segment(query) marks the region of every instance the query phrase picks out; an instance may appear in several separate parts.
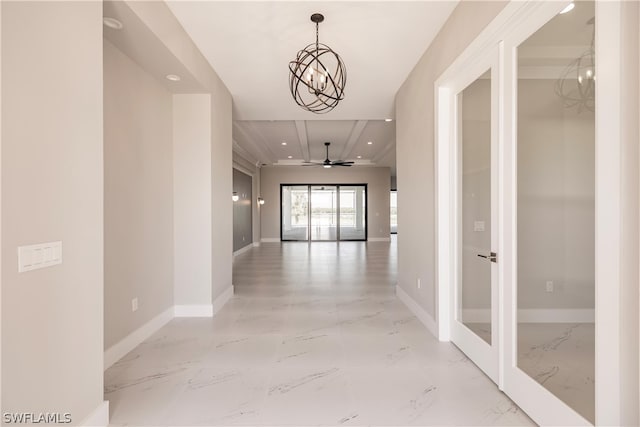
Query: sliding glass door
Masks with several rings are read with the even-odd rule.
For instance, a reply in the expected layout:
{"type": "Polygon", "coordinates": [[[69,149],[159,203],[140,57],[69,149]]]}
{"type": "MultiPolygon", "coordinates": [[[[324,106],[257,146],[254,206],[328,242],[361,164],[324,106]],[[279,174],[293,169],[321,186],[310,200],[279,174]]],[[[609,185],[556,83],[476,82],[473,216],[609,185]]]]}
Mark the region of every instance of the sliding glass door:
{"type": "Polygon", "coordinates": [[[305,185],[303,186],[282,186],[281,191],[281,240],[309,240],[309,221],[309,187],[305,185]]]}
{"type": "Polygon", "coordinates": [[[281,185],[281,240],[286,241],[339,241],[352,240],[361,241],[367,239],[367,184],[349,185],[314,185],[281,185]]]}
{"type": "Polygon", "coordinates": [[[340,240],[366,240],[366,188],[363,186],[340,186],[340,240]]]}
{"type": "Polygon", "coordinates": [[[391,190],[390,195],[390,230],[391,234],[397,234],[397,190],[391,190]]]}
{"type": "Polygon", "coordinates": [[[330,186],[310,186],[310,193],[311,205],[310,203],[311,240],[318,241],[337,241],[338,212],[337,186],[330,186]]]}

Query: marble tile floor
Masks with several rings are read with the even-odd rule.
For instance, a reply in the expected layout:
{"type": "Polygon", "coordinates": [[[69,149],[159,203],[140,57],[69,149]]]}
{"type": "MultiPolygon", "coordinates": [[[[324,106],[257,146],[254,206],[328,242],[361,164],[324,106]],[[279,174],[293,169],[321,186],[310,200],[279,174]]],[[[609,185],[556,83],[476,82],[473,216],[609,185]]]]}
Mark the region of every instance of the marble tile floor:
{"type": "Polygon", "coordinates": [[[264,244],[236,258],[234,265],[235,297],[213,318],[181,318],[172,321],[105,372],[105,399],[110,401],[111,425],[162,426],[218,426],[222,425],[283,426],[325,425],[329,426],[480,425],[533,425],[531,420],[452,344],[438,342],[395,296],[396,268],[395,242],[291,243],[264,244]]]}

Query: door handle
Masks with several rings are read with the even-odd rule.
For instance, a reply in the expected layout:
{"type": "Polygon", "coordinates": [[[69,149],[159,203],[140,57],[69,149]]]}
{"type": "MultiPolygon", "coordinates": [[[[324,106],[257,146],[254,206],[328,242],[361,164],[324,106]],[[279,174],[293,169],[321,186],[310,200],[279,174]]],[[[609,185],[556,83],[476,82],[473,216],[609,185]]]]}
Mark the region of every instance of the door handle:
{"type": "Polygon", "coordinates": [[[488,260],[492,262],[497,263],[497,254],[494,252],[490,252],[490,255],[477,254],[477,256],[488,260]]]}

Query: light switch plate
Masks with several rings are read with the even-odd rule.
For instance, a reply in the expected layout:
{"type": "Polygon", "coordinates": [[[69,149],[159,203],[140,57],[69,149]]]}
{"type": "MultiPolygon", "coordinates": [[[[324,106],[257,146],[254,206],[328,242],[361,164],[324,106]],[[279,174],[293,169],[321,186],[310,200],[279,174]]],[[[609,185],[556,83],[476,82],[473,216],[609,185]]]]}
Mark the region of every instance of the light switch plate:
{"type": "Polygon", "coordinates": [[[483,221],[474,221],[474,231],[479,232],[481,232],[485,231],[485,222],[483,221]]]}
{"type": "Polygon", "coordinates": [[[24,272],[57,265],[62,263],[62,241],[55,242],[52,242],[18,247],[18,272],[24,272]]]}

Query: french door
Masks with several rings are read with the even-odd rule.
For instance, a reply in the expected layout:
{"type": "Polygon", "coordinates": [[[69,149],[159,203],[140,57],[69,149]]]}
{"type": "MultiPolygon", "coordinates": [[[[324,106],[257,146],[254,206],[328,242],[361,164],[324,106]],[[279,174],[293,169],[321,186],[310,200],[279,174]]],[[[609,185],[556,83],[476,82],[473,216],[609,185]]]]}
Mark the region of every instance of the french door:
{"type": "Polygon", "coordinates": [[[598,63],[596,52],[605,53],[605,47],[597,48],[596,20],[606,17],[607,31],[601,30],[599,38],[615,45],[616,23],[621,11],[616,2],[511,2],[499,24],[469,47],[436,82],[437,135],[438,327],[439,340],[453,342],[539,425],[588,425],[615,417],[616,395],[611,395],[616,379],[606,375],[605,362],[612,347],[606,348],[602,343],[616,341],[606,334],[597,334],[602,322],[615,326],[615,313],[594,297],[597,288],[600,295],[608,295],[611,279],[603,274],[616,261],[615,254],[598,246],[596,237],[615,236],[617,223],[612,220],[617,205],[615,177],[621,173],[612,165],[618,142],[597,131],[596,122],[606,129],[605,116],[614,121],[616,112],[597,110],[596,74],[600,100],[609,95],[600,85],[613,88],[616,61],[598,63]]]}
{"type": "Polygon", "coordinates": [[[451,81],[449,86],[453,113],[452,176],[454,180],[455,196],[453,200],[454,221],[453,256],[454,262],[452,304],[450,312],[451,340],[464,352],[494,381],[498,381],[499,354],[498,317],[498,255],[497,180],[497,106],[498,56],[497,51],[451,81]]]}
{"type": "Polygon", "coordinates": [[[367,239],[367,184],[350,184],[338,185],[332,184],[314,185],[290,185],[282,184],[281,189],[281,241],[363,241],[367,239]]]}

